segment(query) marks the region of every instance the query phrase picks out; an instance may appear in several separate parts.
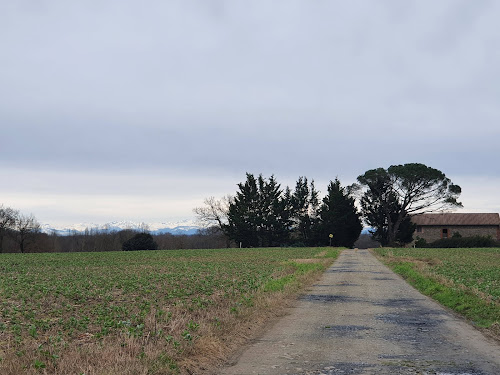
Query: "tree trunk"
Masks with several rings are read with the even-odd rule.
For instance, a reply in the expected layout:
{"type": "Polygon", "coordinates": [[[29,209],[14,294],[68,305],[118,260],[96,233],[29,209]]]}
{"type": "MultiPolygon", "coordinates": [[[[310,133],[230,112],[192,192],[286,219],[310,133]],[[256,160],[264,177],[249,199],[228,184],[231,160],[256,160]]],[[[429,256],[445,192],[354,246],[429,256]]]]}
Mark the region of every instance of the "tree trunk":
{"type": "Polygon", "coordinates": [[[393,246],[395,241],[395,235],[396,231],[394,230],[394,226],[392,222],[391,215],[390,211],[388,209],[384,209],[385,213],[388,222],[387,231],[387,243],[389,246],[393,246]]]}
{"type": "Polygon", "coordinates": [[[393,247],[395,244],[395,234],[394,227],[391,222],[391,224],[388,227],[387,241],[389,246],[393,247]]]}
{"type": "Polygon", "coordinates": [[[396,235],[403,220],[406,216],[406,212],[405,211],[401,211],[398,215],[398,217],[396,221],[392,226],[391,230],[389,233],[390,242],[390,246],[398,245],[395,242],[396,235]]]}

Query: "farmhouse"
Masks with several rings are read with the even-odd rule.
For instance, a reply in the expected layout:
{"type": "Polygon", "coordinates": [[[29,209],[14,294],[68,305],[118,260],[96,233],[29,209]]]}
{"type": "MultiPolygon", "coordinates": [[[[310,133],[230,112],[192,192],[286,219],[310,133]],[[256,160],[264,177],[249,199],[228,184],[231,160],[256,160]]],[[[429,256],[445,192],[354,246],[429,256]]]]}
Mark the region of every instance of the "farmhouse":
{"type": "Polygon", "coordinates": [[[439,239],[452,237],[454,233],[459,233],[462,237],[481,236],[489,236],[500,241],[500,217],[498,213],[440,213],[438,214],[424,214],[414,215],[411,220],[417,225],[414,238],[420,237],[428,242],[432,242],[439,239]]]}

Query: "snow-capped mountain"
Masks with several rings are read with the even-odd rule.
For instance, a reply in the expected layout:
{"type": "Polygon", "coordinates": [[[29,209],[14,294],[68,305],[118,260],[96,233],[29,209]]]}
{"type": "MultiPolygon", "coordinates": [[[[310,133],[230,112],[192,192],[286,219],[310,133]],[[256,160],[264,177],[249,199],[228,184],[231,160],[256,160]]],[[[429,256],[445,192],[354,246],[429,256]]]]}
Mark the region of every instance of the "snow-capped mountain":
{"type": "Polygon", "coordinates": [[[168,233],[176,235],[184,234],[187,235],[197,234],[200,228],[193,220],[182,220],[175,222],[167,222],[145,223],[126,221],[117,221],[104,224],[87,223],[83,223],[66,226],[55,226],[48,224],[41,224],[41,231],[48,234],[67,235],[77,232],[78,233],[83,233],[87,230],[99,231],[103,232],[110,231],[118,231],[128,229],[140,231],[145,230],[152,234],[159,234],[168,233]]]}

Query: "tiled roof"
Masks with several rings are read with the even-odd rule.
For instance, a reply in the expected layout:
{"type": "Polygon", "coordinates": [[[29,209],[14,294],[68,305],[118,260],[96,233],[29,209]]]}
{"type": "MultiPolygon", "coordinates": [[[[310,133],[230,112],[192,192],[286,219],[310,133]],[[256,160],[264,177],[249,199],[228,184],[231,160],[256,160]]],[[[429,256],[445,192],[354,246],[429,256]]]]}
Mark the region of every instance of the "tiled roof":
{"type": "Polygon", "coordinates": [[[438,214],[426,214],[414,215],[411,219],[415,224],[424,226],[441,225],[500,225],[500,217],[498,213],[442,213],[438,214]]]}

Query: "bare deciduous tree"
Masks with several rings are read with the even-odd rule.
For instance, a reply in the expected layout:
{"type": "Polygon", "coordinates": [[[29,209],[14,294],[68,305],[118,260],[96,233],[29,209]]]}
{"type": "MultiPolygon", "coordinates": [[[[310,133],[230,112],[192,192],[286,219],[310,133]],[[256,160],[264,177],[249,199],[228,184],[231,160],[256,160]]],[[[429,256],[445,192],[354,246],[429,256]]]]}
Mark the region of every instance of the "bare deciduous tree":
{"type": "Polygon", "coordinates": [[[139,225],[139,231],[143,233],[150,233],[150,229],[149,225],[143,222],[139,225]]]}
{"type": "Polygon", "coordinates": [[[33,215],[18,215],[15,221],[14,229],[12,233],[14,239],[19,246],[21,253],[25,253],[26,247],[36,238],[36,234],[40,232],[40,225],[36,219],[33,215]]]}
{"type": "Polygon", "coordinates": [[[207,229],[210,228],[215,228],[222,233],[225,233],[225,227],[228,222],[228,217],[229,205],[233,198],[229,194],[220,199],[216,199],[213,197],[206,198],[204,201],[204,206],[194,208],[193,211],[197,216],[197,222],[203,227],[207,229]]]}
{"type": "Polygon", "coordinates": [[[3,251],[3,239],[6,233],[14,229],[15,225],[19,212],[9,207],[5,207],[2,205],[0,205],[0,253],[4,252],[3,251]]]}

